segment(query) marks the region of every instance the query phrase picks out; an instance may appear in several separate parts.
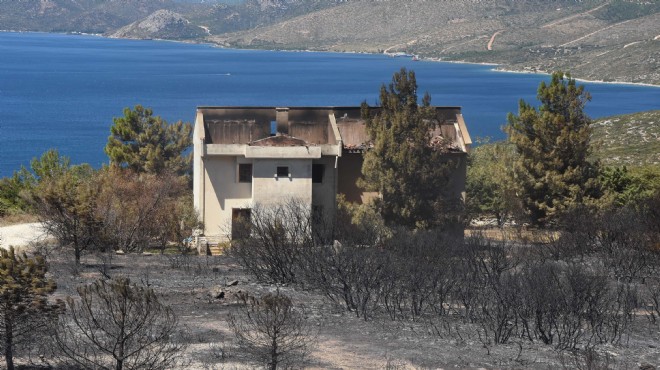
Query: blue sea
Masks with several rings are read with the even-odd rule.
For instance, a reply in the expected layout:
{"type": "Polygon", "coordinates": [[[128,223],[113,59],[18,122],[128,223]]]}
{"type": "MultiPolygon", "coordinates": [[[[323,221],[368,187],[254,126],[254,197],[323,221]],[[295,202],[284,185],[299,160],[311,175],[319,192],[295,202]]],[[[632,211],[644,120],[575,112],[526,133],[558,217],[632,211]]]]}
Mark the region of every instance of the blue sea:
{"type": "MultiPolygon", "coordinates": [[[[0,32],[0,177],[7,176],[49,148],[56,148],[75,163],[87,162],[97,167],[108,160],[103,152],[113,117],[121,116],[124,108],[139,104],[153,108],[154,112],[169,121],[194,121],[196,106],[224,105],[257,106],[353,106],[365,101],[376,105],[380,85],[389,82],[393,73],[404,67],[415,70],[421,94],[428,90],[435,105],[461,106],[472,137],[504,138],[501,127],[505,122],[507,113],[517,111],[518,99],[534,101],[539,82],[548,79],[547,75],[494,72],[492,66],[421,61],[377,55],[332,53],[259,51],[223,49],[210,46],[159,41],[118,40],[94,36],[35,33],[16,33],[0,32]]],[[[593,98],[586,111],[594,118],[612,115],[660,108],[660,88],[633,85],[585,83],[593,98]]]]}

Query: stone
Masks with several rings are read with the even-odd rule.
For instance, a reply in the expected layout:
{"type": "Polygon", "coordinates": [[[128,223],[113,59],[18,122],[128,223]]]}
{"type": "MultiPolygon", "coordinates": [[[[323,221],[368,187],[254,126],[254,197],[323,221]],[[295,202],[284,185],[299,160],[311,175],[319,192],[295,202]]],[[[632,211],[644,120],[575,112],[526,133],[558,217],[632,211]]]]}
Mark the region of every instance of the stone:
{"type": "Polygon", "coordinates": [[[226,295],[225,291],[218,287],[216,287],[209,292],[210,297],[214,299],[224,299],[226,295]]]}
{"type": "Polygon", "coordinates": [[[237,280],[233,280],[229,282],[225,285],[230,286],[234,286],[238,285],[239,281],[237,280]]]}

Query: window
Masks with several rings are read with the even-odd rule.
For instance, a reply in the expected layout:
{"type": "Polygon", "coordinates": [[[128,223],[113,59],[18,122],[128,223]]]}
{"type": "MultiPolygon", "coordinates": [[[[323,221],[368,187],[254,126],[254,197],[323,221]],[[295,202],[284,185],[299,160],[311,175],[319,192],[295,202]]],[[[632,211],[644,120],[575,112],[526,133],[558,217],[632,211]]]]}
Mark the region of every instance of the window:
{"type": "Polygon", "coordinates": [[[325,166],[322,164],[312,164],[312,182],[315,183],[322,183],[323,181],[323,177],[325,169],[325,166]]]}
{"type": "Polygon", "coordinates": [[[289,175],[289,167],[287,166],[278,166],[277,169],[277,177],[288,177],[289,175]]]}
{"type": "Polygon", "coordinates": [[[252,181],[252,164],[250,163],[240,163],[238,169],[238,181],[244,183],[251,183],[252,181]]]}

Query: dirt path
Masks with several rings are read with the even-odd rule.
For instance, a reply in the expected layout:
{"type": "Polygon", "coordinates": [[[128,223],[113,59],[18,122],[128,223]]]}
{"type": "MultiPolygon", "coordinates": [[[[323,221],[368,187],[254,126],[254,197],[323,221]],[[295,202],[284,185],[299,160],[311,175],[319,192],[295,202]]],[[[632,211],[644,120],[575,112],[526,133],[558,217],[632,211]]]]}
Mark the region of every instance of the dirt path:
{"type": "Polygon", "coordinates": [[[582,40],[591,36],[595,34],[606,30],[629,22],[633,20],[627,20],[625,21],[613,24],[603,28],[590,33],[578,38],[568,42],[561,45],[558,46],[560,47],[564,47],[576,42],[582,40]]]}
{"type": "Polygon", "coordinates": [[[41,223],[27,223],[23,224],[20,224],[8,226],[0,227],[0,248],[9,248],[9,246],[21,247],[29,245],[32,242],[40,240],[46,236],[41,226],[41,223]]]}
{"type": "Polygon", "coordinates": [[[418,39],[414,39],[408,42],[394,45],[393,45],[385,49],[383,53],[386,54],[390,54],[390,50],[394,48],[397,48],[402,46],[407,47],[416,43],[417,43],[418,39]]]}
{"type": "Polygon", "coordinates": [[[553,26],[557,24],[563,23],[566,21],[568,21],[581,16],[589,14],[597,10],[602,8],[607,5],[609,5],[609,3],[605,3],[595,8],[589,10],[582,13],[580,13],[567,17],[563,18],[541,26],[541,28],[548,28],[553,26]]]}
{"type": "Polygon", "coordinates": [[[487,50],[492,50],[492,46],[495,40],[496,36],[503,32],[505,30],[498,30],[500,31],[496,31],[491,37],[487,45],[487,50]]]}

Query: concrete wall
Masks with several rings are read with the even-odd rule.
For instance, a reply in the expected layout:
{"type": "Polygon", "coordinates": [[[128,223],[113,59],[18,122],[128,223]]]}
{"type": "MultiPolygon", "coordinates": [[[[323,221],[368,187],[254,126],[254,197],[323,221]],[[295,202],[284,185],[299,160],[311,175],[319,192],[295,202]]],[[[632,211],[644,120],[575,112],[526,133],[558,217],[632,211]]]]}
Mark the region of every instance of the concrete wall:
{"type": "Polygon", "coordinates": [[[312,180],[311,176],[312,168],[312,159],[284,159],[255,159],[253,163],[253,181],[252,185],[253,193],[253,202],[260,204],[269,204],[285,202],[292,198],[296,198],[307,204],[312,204],[312,180]],[[289,177],[280,177],[276,176],[277,166],[289,166],[289,177]]]}
{"type": "Polygon", "coordinates": [[[346,200],[351,202],[362,203],[366,202],[374,197],[378,196],[378,192],[365,192],[357,185],[357,181],[362,175],[361,171],[363,160],[363,153],[348,153],[344,152],[338,161],[338,184],[337,191],[339,194],[343,194],[346,200]]]}
{"type": "Polygon", "coordinates": [[[336,157],[332,156],[326,156],[313,161],[313,164],[320,164],[324,165],[324,173],[322,183],[312,183],[312,205],[322,207],[324,217],[332,217],[334,214],[336,206],[337,182],[337,170],[335,167],[335,161],[336,157]]]}
{"type": "Polygon", "coordinates": [[[205,226],[205,235],[228,235],[231,229],[230,224],[232,213],[232,208],[250,208],[252,205],[252,183],[238,183],[238,163],[249,163],[249,161],[238,157],[226,156],[209,156],[204,159],[205,171],[203,219],[205,226]]]}

